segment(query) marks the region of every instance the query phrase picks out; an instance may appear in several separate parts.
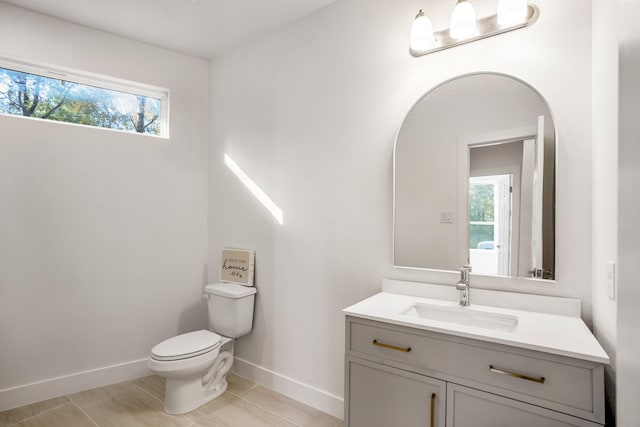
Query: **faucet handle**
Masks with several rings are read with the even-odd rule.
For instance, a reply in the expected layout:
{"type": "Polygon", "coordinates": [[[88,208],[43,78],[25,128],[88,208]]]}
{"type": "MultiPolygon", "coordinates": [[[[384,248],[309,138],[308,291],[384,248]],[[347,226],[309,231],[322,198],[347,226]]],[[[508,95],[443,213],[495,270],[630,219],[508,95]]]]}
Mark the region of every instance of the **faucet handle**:
{"type": "Polygon", "coordinates": [[[468,282],[469,280],[469,275],[472,270],[472,266],[470,265],[463,265],[463,267],[457,270],[459,270],[461,274],[461,280],[465,282],[468,282]]]}

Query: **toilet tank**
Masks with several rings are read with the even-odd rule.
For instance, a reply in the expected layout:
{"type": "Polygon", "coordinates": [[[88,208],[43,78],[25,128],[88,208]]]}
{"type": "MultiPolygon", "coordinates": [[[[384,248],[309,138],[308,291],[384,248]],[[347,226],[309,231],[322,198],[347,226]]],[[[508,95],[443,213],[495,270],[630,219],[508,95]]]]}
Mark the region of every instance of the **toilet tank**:
{"type": "Polygon", "coordinates": [[[234,338],[240,337],[249,333],[252,328],[254,305],[256,290],[254,287],[250,287],[228,283],[217,283],[205,285],[205,291],[208,298],[208,304],[209,324],[211,331],[227,337],[234,338]]]}

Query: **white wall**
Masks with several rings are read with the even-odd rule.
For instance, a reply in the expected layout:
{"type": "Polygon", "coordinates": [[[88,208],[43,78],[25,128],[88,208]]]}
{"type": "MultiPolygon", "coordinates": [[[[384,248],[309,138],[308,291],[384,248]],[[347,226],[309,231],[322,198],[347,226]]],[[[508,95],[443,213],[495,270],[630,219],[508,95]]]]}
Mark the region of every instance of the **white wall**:
{"type": "MultiPolygon", "coordinates": [[[[39,15],[0,3],[0,55],[12,56],[169,88],[171,92],[171,139],[167,141],[151,137],[0,115],[0,409],[15,402],[11,394],[23,385],[146,358],[152,346],[174,333],[206,327],[206,310],[200,299],[202,285],[206,282],[207,224],[207,154],[208,62],[39,15]]],[[[36,400],[47,396],[30,394],[36,400]]]]}
{"type": "MultiPolygon", "coordinates": [[[[450,4],[437,1],[341,0],[294,23],[225,54],[211,63],[210,230],[210,276],[217,275],[220,249],[227,245],[256,248],[258,298],[253,333],[238,342],[238,357],[338,397],[343,393],[344,320],[340,309],[379,291],[381,277],[455,283],[457,274],[393,269],[391,261],[392,155],[394,137],[411,105],[433,86],[456,75],[477,71],[495,71],[515,75],[536,87],[550,104],[558,130],[557,241],[557,284],[543,284],[509,279],[472,278],[472,287],[500,287],[582,298],[584,319],[591,319],[591,271],[584,267],[592,259],[591,54],[591,3],[580,0],[537,0],[542,15],[533,27],[415,59],[408,54],[408,30],[419,7],[433,11],[435,28],[446,26],[450,4]],[[223,165],[223,153],[229,153],[284,211],[284,225],[277,224],[223,165]]],[[[481,15],[496,2],[477,0],[474,4],[481,15]]]]}
{"type": "Polygon", "coordinates": [[[619,278],[617,317],[617,393],[617,408],[616,412],[618,425],[623,427],[640,425],[640,406],[637,399],[640,394],[640,340],[638,340],[638,325],[640,325],[640,287],[638,283],[638,261],[640,257],[640,228],[638,224],[638,211],[640,207],[640,146],[639,142],[640,128],[638,101],[640,97],[640,82],[638,78],[640,70],[640,29],[637,24],[640,13],[640,6],[638,2],[622,0],[617,2],[617,21],[619,32],[619,158],[618,248],[619,278]]]}
{"type": "Polygon", "coordinates": [[[607,288],[606,261],[618,262],[618,143],[618,51],[616,3],[609,0],[593,0],[593,163],[594,167],[593,212],[593,331],[611,359],[611,365],[605,369],[606,390],[609,408],[615,408],[616,345],[616,301],[609,298],[607,288]]]}

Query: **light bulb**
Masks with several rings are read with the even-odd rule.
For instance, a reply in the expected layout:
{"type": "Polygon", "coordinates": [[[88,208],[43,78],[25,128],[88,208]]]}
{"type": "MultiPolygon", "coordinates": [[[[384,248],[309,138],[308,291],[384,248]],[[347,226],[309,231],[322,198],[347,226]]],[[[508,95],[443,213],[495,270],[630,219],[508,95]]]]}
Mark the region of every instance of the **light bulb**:
{"type": "Polygon", "coordinates": [[[415,20],[411,28],[410,39],[410,48],[414,51],[423,51],[429,49],[434,43],[433,28],[430,20],[421,9],[416,16],[415,20]]]}
{"type": "Polygon", "coordinates": [[[506,26],[518,24],[526,21],[528,10],[527,0],[500,0],[498,7],[497,21],[499,25],[506,26]]]}
{"type": "Polygon", "coordinates": [[[450,33],[451,37],[455,39],[461,39],[470,37],[476,33],[476,16],[474,6],[467,0],[459,0],[451,14],[450,33]]]}

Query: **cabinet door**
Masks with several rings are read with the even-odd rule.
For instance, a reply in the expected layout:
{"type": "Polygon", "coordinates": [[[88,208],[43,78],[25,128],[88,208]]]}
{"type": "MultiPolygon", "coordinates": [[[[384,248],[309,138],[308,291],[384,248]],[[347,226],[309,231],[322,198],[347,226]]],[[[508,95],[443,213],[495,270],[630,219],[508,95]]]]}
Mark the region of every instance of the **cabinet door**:
{"type": "Polygon", "coordinates": [[[447,383],[447,427],[560,427],[601,427],[601,425],[575,417],[478,390],[454,384],[447,383]]]}
{"type": "Polygon", "coordinates": [[[347,359],[347,401],[345,418],[349,427],[445,427],[445,399],[446,383],[436,379],[404,371],[379,364],[358,359],[347,359]]]}

